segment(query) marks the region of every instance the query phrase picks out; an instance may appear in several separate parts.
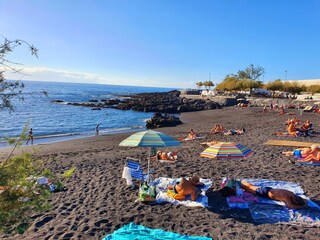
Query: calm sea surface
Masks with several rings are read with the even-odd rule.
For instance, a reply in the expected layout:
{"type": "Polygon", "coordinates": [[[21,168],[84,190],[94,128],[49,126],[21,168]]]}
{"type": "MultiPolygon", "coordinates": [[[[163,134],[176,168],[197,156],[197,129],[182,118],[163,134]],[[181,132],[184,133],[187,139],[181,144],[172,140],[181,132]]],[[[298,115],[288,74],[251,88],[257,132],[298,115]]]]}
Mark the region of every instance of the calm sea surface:
{"type": "Polygon", "coordinates": [[[152,113],[137,112],[129,110],[125,111],[108,108],[94,111],[89,108],[77,106],[71,106],[64,104],[51,103],[50,100],[62,100],[66,102],[87,102],[90,100],[98,100],[118,97],[124,95],[149,92],[161,92],[173,90],[168,88],[158,88],[89,84],[67,83],[37,82],[25,81],[24,95],[25,101],[14,101],[15,107],[15,111],[10,113],[6,111],[0,111],[0,146],[5,146],[5,138],[19,136],[25,126],[32,127],[35,139],[34,143],[41,143],[65,140],[72,138],[91,136],[95,134],[95,127],[99,122],[100,126],[100,134],[110,134],[125,131],[145,129],[145,120],[152,116],[152,113]],[[48,97],[41,94],[42,91],[48,91],[48,97]]]}

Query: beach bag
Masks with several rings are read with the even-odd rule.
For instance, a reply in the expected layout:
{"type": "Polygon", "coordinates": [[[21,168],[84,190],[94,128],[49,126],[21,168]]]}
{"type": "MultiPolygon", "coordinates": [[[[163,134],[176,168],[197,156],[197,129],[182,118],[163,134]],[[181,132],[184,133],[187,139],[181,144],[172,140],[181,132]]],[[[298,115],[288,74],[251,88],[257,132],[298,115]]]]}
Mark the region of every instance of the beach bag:
{"type": "Polygon", "coordinates": [[[152,202],[156,201],[156,187],[154,186],[149,186],[147,182],[142,182],[139,189],[139,200],[142,202],[152,202]]]}

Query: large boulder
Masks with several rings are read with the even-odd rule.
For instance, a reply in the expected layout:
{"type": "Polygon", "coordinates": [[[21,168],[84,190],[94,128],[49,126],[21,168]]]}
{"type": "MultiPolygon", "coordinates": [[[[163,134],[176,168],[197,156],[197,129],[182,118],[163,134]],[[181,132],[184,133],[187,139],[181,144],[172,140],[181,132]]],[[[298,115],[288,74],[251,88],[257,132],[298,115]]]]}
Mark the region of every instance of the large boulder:
{"type": "Polygon", "coordinates": [[[181,120],[177,117],[172,115],[167,114],[155,113],[152,118],[147,121],[146,123],[146,127],[149,129],[165,127],[178,126],[176,125],[182,124],[181,120]]]}

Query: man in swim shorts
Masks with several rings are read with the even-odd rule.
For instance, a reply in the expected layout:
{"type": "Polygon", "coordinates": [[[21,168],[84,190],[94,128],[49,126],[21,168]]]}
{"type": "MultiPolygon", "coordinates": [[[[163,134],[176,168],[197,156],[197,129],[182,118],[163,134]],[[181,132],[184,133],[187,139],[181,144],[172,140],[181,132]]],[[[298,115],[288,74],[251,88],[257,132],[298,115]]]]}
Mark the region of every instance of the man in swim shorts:
{"type": "MultiPolygon", "coordinates": [[[[258,187],[244,181],[238,181],[238,184],[240,184],[241,188],[246,192],[259,197],[266,198],[273,200],[284,202],[288,208],[293,209],[297,209],[305,207],[308,203],[306,199],[304,199],[292,192],[288,190],[284,189],[276,189],[269,187],[263,187],[265,186],[258,187]]],[[[224,197],[225,196],[229,196],[236,195],[236,189],[235,185],[237,184],[235,180],[231,180],[235,182],[235,184],[227,184],[220,190],[224,197]]]]}
{"type": "Polygon", "coordinates": [[[191,200],[196,202],[197,198],[201,192],[197,187],[202,187],[203,185],[204,184],[199,181],[199,177],[195,176],[191,177],[193,178],[189,178],[189,180],[185,178],[182,178],[180,182],[176,182],[178,183],[173,187],[174,192],[178,194],[185,195],[183,196],[191,195],[191,200]]]}
{"type": "Polygon", "coordinates": [[[310,153],[304,158],[300,160],[297,161],[299,162],[305,162],[320,163],[320,145],[314,144],[313,144],[310,149],[311,149],[310,153]]]}
{"type": "Polygon", "coordinates": [[[287,156],[293,156],[299,159],[304,158],[305,158],[311,153],[312,149],[310,148],[305,148],[301,149],[296,149],[293,151],[283,152],[281,153],[287,156]]]}

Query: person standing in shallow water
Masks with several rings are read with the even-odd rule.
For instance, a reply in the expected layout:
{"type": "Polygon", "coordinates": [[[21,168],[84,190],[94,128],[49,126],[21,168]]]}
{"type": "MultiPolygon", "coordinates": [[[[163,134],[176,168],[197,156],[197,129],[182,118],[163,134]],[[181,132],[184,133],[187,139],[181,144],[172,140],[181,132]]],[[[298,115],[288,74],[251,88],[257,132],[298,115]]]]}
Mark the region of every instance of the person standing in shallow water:
{"type": "Polygon", "coordinates": [[[99,135],[99,128],[100,124],[97,124],[96,127],[96,135],[99,135]]]}
{"type": "Polygon", "coordinates": [[[31,127],[28,133],[28,139],[26,143],[27,146],[28,144],[31,139],[31,145],[33,145],[33,131],[31,127]]]}

